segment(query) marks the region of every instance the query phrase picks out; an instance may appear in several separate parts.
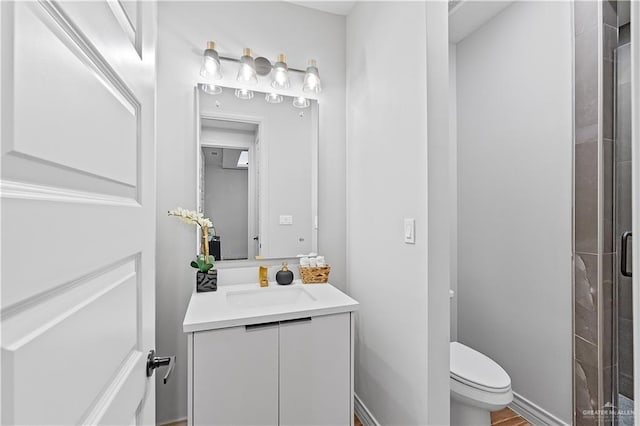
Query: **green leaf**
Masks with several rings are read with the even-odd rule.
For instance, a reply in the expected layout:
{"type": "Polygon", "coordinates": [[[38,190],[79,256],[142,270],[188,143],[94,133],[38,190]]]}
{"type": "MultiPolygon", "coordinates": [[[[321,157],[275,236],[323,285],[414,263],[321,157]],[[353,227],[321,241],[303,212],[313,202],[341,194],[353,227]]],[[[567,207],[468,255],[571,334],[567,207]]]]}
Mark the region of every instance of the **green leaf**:
{"type": "Polygon", "coordinates": [[[194,261],[193,260],[190,264],[190,266],[194,268],[199,269],[199,265],[194,261]]]}
{"type": "Polygon", "coordinates": [[[212,255],[210,255],[208,259],[208,263],[212,264],[212,266],[215,261],[215,257],[212,255]]]}
{"type": "Polygon", "coordinates": [[[214,266],[211,264],[205,264],[207,265],[202,265],[204,266],[200,268],[201,271],[206,273],[207,272],[214,266]]]}

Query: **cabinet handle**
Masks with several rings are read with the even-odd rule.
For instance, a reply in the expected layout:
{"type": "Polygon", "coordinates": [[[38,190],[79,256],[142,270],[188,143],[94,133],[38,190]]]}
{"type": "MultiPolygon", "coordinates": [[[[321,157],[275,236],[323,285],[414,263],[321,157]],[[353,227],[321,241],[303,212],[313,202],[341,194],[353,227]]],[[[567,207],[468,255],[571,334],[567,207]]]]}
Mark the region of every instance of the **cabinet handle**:
{"type": "Polygon", "coordinates": [[[298,318],[280,321],[281,324],[286,324],[291,323],[312,321],[312,318],[310,317],[305,317],[303,318],[298,318]]]}
{"type": "Polygon", "coordinates": [[[261,323],[257,324],[253,324],[245,325],[245,329],[248,330],[263,328],[272,326],[277,325],[279,324],[278,320],[273,322],[261,323]]]}

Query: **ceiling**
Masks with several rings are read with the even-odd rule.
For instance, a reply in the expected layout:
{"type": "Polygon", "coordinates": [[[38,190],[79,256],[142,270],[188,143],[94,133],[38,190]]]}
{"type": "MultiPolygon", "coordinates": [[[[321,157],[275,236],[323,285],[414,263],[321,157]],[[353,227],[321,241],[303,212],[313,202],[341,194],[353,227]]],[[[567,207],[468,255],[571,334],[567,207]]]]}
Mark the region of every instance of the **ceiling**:
{"type": "Polygon", "coordinates": [[[330,1],[295,1],[287,0],[288,2],[305,7],[339,15],[348,15],[351,10],[356,2],[357,1],[328,0],[330,1]]]}
{"type": "Polygon", "coordinates": [[[494,1],[461,0],[459,1],[449,1],[450,8],[449,13],[449,42],[454,44],[459,42],[482,26],[513,3],[513,1],[504,1],[506,0],[494,1]]]}

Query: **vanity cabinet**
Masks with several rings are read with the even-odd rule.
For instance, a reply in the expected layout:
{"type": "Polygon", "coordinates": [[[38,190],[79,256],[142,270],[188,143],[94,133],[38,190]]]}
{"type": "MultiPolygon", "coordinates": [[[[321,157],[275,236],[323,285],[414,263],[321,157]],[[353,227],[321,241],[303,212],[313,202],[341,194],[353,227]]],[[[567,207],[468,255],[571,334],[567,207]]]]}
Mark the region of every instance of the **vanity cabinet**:
{"type": "Polygon", "coordinates": [[[352,383],[352,312],[334,314],[304,317],[264,323],[200,331],[189,333],[189,376],[190,382],[189,425],[351,425],[353,418],[352,383]]]}
{"type": "Polygon", "coordinates": [[[192,369],[193,391],[193,425],[278,425],[278,323],[268,325],[226,328],[193,333],[193,360],[192,369]]]}

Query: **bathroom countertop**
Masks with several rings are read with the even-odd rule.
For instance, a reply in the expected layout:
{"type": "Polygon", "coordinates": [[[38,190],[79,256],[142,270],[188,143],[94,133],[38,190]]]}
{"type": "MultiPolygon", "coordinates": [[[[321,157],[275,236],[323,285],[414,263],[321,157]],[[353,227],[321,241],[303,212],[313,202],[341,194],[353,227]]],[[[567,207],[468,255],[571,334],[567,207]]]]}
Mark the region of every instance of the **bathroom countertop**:
{"type": "Polygon", "coordinates": [[[283,286],[270,282],[268,287],[260,287],[258,283],[221,286],[214,292],[193,293],[188,306],[183,323],[183,332],[192,332],[301,318],[311,316],[317,316],[356,311],[359,303],[330,284],[304,284],[297,280],[291,285],[283,286]],[[247,295],[256,299],[241,299],[247,295]]]}

